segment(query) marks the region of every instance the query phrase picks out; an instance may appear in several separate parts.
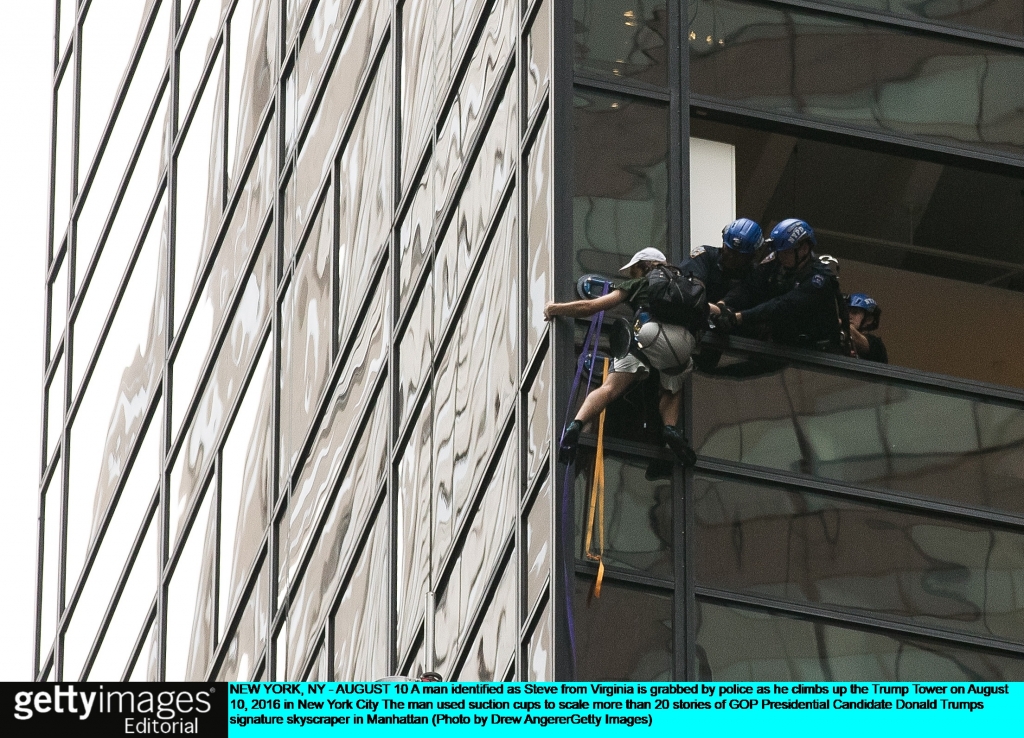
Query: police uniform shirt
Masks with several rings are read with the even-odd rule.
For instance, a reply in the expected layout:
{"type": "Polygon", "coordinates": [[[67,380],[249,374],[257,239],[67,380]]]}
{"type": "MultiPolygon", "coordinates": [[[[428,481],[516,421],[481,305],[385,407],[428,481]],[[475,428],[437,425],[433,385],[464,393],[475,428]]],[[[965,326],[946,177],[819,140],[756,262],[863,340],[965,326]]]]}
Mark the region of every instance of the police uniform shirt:
{"type": "Polygon", "coordinates": [[[727,297],[731,292],[740,288],[744,279],[750,272],[749,268],[739,271],[727,272],[722,265],[722,248],[705,246],[703,252],[682,262],[679,267],[683,274],[689,275],[699,280],[704,284],[709,303],[715,304],[719,301],[728,301],[727,297]]]}

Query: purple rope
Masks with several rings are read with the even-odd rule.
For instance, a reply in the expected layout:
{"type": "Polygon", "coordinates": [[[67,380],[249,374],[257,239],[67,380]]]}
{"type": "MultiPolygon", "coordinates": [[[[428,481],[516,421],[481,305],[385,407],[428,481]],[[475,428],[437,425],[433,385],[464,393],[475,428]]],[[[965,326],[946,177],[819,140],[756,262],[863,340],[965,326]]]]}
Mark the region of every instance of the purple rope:
{"type": "MultiPolygon", "coordinates": [[[[562,512],[564,545],[567,549],[565,558],[564,579],[567,617],[574,672],[576,661],[576,651],[572,578],[570,572],[573,567],[574,555],[572,520],[572,496],[570,487],[574,463],[567,464],[563,483],[562,512]]],[[[571,411],[575,403],[586,360],[590,358],[587,386],[588,392],[592,382],[604,312],[600,311],[591,318],[589,327],[584,339],[583,350],[578,360],[559,443],[560,448],[564,438],[571,411]]],[[[602,296],[608,293],[610,284],[605,281],[602,296]]]]}

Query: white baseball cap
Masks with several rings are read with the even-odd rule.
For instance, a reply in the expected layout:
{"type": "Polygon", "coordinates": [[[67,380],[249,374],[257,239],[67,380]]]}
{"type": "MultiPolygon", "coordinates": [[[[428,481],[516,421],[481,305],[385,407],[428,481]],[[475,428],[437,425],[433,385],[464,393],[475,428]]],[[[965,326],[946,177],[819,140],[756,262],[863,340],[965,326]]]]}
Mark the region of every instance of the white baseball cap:
{"type": "Polygon", "coordinates": [[[643,261],[650,261],[667,262],[667,259],[663,252],[656,248],[651,247],[647,247],[635,253],[629,262],[619,270],[624,272],[637,263],[643,261]]]}

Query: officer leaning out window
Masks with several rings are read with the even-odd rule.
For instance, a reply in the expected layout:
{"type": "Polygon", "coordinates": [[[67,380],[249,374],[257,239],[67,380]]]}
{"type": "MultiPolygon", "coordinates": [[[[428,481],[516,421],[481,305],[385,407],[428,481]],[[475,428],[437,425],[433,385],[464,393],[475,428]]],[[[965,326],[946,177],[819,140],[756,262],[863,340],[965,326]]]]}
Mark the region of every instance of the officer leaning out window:
{"type": "Polygon", "coordinates": [[[888,363],[887,351],[884,343],[881,338],[872,333],[879,325],[881,313],[881,309],[875,300],[865,293],[854,293],[848,298],[850,331],[850,338],[859,358],[882,363],[888,363]]]}

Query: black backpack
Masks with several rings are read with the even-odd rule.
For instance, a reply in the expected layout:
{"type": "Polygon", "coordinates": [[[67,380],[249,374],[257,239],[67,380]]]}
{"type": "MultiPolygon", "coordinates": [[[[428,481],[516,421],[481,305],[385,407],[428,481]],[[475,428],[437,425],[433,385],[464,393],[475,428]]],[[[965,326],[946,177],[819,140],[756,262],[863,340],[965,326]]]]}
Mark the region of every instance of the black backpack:
{"type": "Polygon", "coordinates": [[[705,286],[701,281],[688,274],[683,274],[679,268],[669,265],[662,265],[653,268],[647,275],[649,308],[653,317],[661,322],[682,326],[695,333],[705,330],[708,325],[709,309],[705,286]]]}

